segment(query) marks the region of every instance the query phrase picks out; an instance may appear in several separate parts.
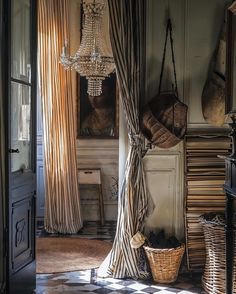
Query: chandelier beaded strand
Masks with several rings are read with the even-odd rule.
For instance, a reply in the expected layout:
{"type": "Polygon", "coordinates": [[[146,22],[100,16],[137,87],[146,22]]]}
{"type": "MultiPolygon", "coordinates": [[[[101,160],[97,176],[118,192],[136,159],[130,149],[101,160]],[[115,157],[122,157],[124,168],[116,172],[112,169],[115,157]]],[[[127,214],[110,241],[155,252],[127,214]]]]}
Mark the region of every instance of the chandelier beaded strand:
{"type": "Polygon", "coordinates": [[[74,56],[69,56],[67,53],[67,42],[65,42],[60,59],[60,63],[67,69],[75,69],[81,76],[85,76],[88,81],[88,89],[87,91],[90,96],[97,96],[101,95],[102,91],[102,82],[110,73],[114,71],[115,67],[114,61],[113,57],[111,53],[109,54],[104,40],[103,33],[103,21],[102,17],[104,12],[105,7],[104,0],[93,0],[92,2],[88,0],[84,0],[83,3],[84,19],[84,23],[82,31],[82,38],[81,43],[79,49],[74,56]]]}

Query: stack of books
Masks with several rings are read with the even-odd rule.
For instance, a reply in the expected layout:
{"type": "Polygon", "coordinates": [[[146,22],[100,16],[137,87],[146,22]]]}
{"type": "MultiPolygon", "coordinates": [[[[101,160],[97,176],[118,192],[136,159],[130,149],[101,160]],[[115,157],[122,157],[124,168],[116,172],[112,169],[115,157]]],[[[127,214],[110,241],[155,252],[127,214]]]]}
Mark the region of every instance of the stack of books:
{"type": "Polygon", "coordinates": [[[225,181],[225,164],[224,159],[218,157],[218,155],[226,155],[230,154],[231,144],[230,138],[226,135],[208,135],[187,135],[185,142],[185,174],[186,194],[185,213],[186,239],[187,261],[189,270],[194,271],[199,271],[204,268],[205,260],[205,246],[203,230],[199,220],[200,216],[206,213],[219,211],[224,212],[225,208],[225,194],[223,190],[223,185],[225,181]]]}

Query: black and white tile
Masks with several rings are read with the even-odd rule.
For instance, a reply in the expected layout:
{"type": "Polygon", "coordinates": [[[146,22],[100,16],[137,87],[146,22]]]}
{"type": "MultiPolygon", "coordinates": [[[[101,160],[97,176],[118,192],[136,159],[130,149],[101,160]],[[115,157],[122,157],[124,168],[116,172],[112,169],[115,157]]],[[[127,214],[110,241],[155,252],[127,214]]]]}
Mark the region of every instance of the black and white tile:
{"type": "Polygon", "coordinates": [[[113,241],[115,236],[116,226],[116,222],[113,221],[107,222],[103,225],[100,225],[100,222],[92,221],[88,221],[84,222],[84,226],[83,227],[77,234],[69,234],[71,235],[65,234],[56,233],[54,234],[48,233],[44,230],[43,223],[42,221],[41,221],[37,223],[37,230],[36,235],[41,238],[44,237],[65,237],[80,238],[78,237],[84,238],[100,240],[113,241]]]}
{"type": "Polygon", "coordinates": [[[96,270],[84,270],[86,271],[81,271],[58,274],[43,274],[37,275],[37,287],[36,294],[49,294],[64,293],[69,294],[73,293],[106,294],[116,294],[133,293],[131,294],[143,293],[174,294],[172,293],[185,294],[193,294],[197,293],[202,294],[205,292],[201,289],[200,282],[200,275],[195,275],[191,276],[187,275],[180,275],[175,283],[169,285],[156,283],[152,281],[145,281],[141,280],[139,281],[128,279],[99,278],[96,274],[96,270]]]}

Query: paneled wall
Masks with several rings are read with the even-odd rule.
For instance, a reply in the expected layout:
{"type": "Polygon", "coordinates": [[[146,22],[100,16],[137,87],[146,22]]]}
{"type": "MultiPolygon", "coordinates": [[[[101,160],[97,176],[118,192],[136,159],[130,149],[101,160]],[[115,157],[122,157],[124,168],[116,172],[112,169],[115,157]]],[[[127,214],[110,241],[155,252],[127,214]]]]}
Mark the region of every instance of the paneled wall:
{"type": "MultiPolygon", "coordinates": [[[[86,169],[101,168],[102,186],[104,202],[105,220],[116,220],[117,214],[117,198],[118,196],[116,192],[117,190],[116,183],[118,179],[118,140],[88,140],[78,140],[77,144],[77,148],[78,168],[88,168],[86,169]]],[[[99,212],[97,203],[96,199],[98,198],[98,188],[95,184],[94,186],[88,185],[80,185],[80,192],[82,204],[83,209],[82,212],[83,219],[90,220],[99,220],[99,212]]]]}
{"type": "Polygon", "coordinates": [[[210,63],[215,49],[216,49],[224,18],[224,7],[232,1],[226,0],[214,0],[202,1],[189,0],[185,2],[185,61],[185,67],[184,98],[189,106],[188,124],[189,128],[205,128],[212,129],[213,127],[205,122],[201,110],[201,95],[204,83],[205,83],[210,63]]]}
{"type": "MultiPolygon", "coordinates": [[[[211,128],[211,126],[204,121],[201,110],[201,95],[212,56],[216,48],[224,16],[224,6],[231,1],[227,0],[210,0],[206,1],[202,0],[148,0],[147,25],[147,50],[147,76],[146,80],[147,96],[147,100],[154,96],[158,92],[160,69],[162,59],[165,35],[165,27],[168,16],[171,18],[173,29],[174,49],[177,75],[179,94],[180,98],[189,105],[188,127],[199,128],[211,128]]],[[[167,57],[165,71],[165,78],[163,90],[170,90],[171,86],[170,79],[173,83],[172,65],[170,51],[168,46],[167,51],[167,57]]]]}
{"type": "MultiPolygon", "coordinates": [[[[148,0],[147,27],[147,50],[146,99],[147,101],[158,93],[160,71],[160,67],[162,59],[165,35],[166,20],[169,16],[172,22],[173,30],[174,48],[179,96],[179,98],[187,104],[189,108],[188,113],[188,131],[206,129],[210,132],[216,128],[205,122],[202,114],[201,103],[201,95],[203,87],[207,77],[208,70],[212,56],[216,47],[223,21],[225,4],[231,1],[213,0],[157,0],[148,0]]],[[[184,144],[180,144],[175,147],[168,150],[156,148],[147,153],[144,160],[148,187],[151,196],[156,208],[148,219],[146,224],[147,230],[157,228],[165,228],[168,234],[174,233],[179,237],[184,237],[184,173],[183,168],[184,160],[183,153],[184,144]]],[[[164,81],[162,90],[170,90],[173,82],[173,75],[170,51],[170,48],[168,44],[167,53],[167,57],[164,75],[164,81]]]]}

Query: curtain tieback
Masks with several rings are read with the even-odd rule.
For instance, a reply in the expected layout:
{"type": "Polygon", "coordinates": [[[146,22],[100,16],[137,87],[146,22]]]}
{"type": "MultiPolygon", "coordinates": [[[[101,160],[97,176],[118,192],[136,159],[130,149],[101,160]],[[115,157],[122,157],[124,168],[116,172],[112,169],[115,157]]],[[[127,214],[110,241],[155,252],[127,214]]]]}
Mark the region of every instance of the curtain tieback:
{"type": "Polygon", "coordinates": [[[129,134],[130,145],[133,146],[137,147],[141,147],[142,145],[142,135],[139,133],[135,134],[131,133],[132,134],[129,134]]]}
{"type": "Polygon", "coordinates": [[[139,231],[131,238],[130,243],[131,247],[134,248],[138,248],[142,246],[146,241],[146,237],[139,231]]]}

